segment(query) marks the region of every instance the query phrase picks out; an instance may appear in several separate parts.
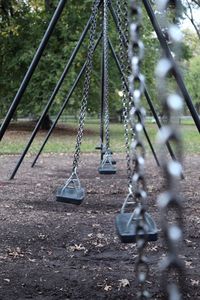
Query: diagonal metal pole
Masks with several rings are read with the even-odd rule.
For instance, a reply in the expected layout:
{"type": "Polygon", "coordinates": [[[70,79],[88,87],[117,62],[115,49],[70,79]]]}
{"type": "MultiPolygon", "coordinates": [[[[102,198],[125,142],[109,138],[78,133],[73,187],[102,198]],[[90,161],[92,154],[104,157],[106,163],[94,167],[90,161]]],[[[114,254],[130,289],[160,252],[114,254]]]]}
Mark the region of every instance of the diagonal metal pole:
{"type": "Polygon", "coordinates": [[[154,13],[154,12],[150,3],[148,0],[143,0],[144,5],[151,22],[154,29],[156,33],[161,46],[164,51],[166,55],[170,60],[173,66],[173,70],[174,72],[173,74],[180,89],[182,93],[188,108],[190,112],[198,130],[200,133],[200,119],[196,110],[194,106],[191,98],[187,90],[185,85],[180,71],[173,57],[166,41],[163,35],[162,31],[154,13]]]}
{"type": "Polygon", "coordinates": [[[47,113],[57,94],[69,70],[70,66],[71,66],[82,43],[89,29],[91,23],[92,17],[90,17],[86,26],[79,40],[79,41],[74,49],[72,54],[60,78],[54,89],[54,90],[44,109],[40,118],[36,125],[28,142],[18,161],[16,166],[10,178],[11,179],[13,179],[19,168],[22,162],[32,143],[40,127],[43,120],[47,113]]]}
{"type": "MultiPolygon", "coordinates": [[[[120,75],[124,77],[124,73],[123,72],[118,58],[116,54],[113,46],[110,40],[110,39],[108,40],[109,44],[112,54],[117,66],[120,73],[120,75]]],[[[157,156],[155,151],[148,134],[145,127],[143,127],[144,133],[147,140],[149,144],[150,148],[152,152],[156,162],[159,167],[160,165],[160,164],[157,156]]],[[[125,77],[126,88],[129,93],[129,87],[126,79],[125,77]]]]}
{"type": "MultiPolygon", "coordinates": [[[[34,167],[38,159],[46,144],[54,129],[56,125],[68,103],[73,93],[81,78],[86,68],[87,62],[88,61],[86,61],[83,66],[77,77],[74,82],[68,94],[65,99],[61,108],[56,118],[48,132],[43,143],[40,148],[37,155],[36,156],[31,166],[32,167],[34,167]]],[[[102,33],[96,43],[94,51],[97,47],[102,37],[102,33]]]]}
{"type": "Polygon", "coordinates": [[[0,140],[1,140],[19,104],[24,93],[33,74],[39,62],[44,50],[45,49],[51,35],[58,21],[66,3],[66,0],[60,0],[58,5],[51,20],[47,29],[39,46],[31,63],[27,72],[13,101],[1,126],[0,131],[0,140]]]}

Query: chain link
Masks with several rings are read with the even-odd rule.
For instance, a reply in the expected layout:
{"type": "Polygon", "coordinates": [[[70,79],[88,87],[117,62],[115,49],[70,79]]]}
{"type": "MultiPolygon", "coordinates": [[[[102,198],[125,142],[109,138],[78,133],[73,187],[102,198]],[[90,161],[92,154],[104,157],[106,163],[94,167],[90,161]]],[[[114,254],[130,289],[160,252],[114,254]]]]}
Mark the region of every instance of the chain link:
{"type": "Polygon", "coordinates": [[[73,171],[77,169],[80,157],[80,149],[82,141],[84,128],[84,124],[87,107],[88,101],[88,97],[91,79],[91,73],[93,65],[93,55],[95,47],[95,43],[94,42],[95,38],[96,26],[97,22],[98,8],[101,0],[95,0],[92,9],[92,16],[90,32],[89,40],[89,44],[87,56],[87,63],[86,67],[84,84],[83,91],[83,95],[81,104],[81,108],[79,116],[79,126],[76,141],[75,151],[74,155],[73,164],[73,171]]]}
{"type": "Polygon", "coordinates": [[[140,37],[140,30],[142,19],[142,14],[141,1],[131,0],[130,3],[131,16],[130,29],[130,41],[129,54],[132,73],[130,77],[130,90],[133,97],[133,104],[130,111],[130,122],[135,134],[135,138],[131,145],[132,161],[132,186],[134,186],[134,198],[136,201],[136,207],[135,211],[138,217],[136,224],[136,234],[138,257],[135,265],[136,267],[136,274],[140,288],[140,292],[138,294],[138,299],[149,299],[150,295],[146,288],[146,281],[148,277],[149,269],[148,263],[144,253],[147,242],[147,226],[145,217],[146,209],[146,201],[147,197],[145,177],[145,150],[142,135],[142,131],[144,127],[145,111],[141,104],[141,98],[144,92],[144,77],[140,71],[140,67],[144,53],[144,47],[140,37]]]}
{"type": "MultiPolygon", "coordinates": [[[[167,246],[167,256],[162,262],[162,274],[163,288],[165,295],[165,299],[176,299],[180,300],[182,299],[184,268],[183,263],[178,254],[179,250],[180,242],[182,238],[182,231],[183,221],[182,216],[183,212],[181,196],[179,194],[179,184],[182,174],[182,140],[179,128],[175,121],[178,117],[182,109],[183,101],[177,90],[168,93],[168,83],[173,72],[173,64],[170,59],[163,54],[163,55],[157,65],[156,72],[158,83],[158,90],[167,122],[162,128],[158,134],[158,141],[161,146],[161,157],[162,169],[165,176],[165,181],[166,190],[158,198],[158,204],[161,210],[162,227],[164,235],[164,239],[167,246]],[[164,145],[169,142],[173,142],[174,147],[176,154],[176,160],[170,160],[167,156],[163,154],[164,145]]],[[[177,57],[179,56],[180,48],[180,44],[182,40],[182,35],[178,27],[175,23],[180,12],[179,1],[173,1],[173,12],[175,12],[175,22],[170,24],[167,18],[167,12],[171,5],[171,1],[157,1],[160,14],[162,14],[162,21],[167,31],[168,38],[170,39],[172,50],[177,57]]]]}
{"type": "MultiPolygon", "coordinates": [[[[104,135],[104,94],[103,83],[104,73],[103,75],[104,69],[104,63],[103,52],[102,50],[101,65],[101,95],[100,108],[100,112],[99,121],[100,121],[99,125],[100,129],[100,141],[99,145],[100,149],[103,149],[104,135]]],[[[104,9],[102,4],[100,11],[99,9],[99,13],[101,22],[100,25],[102,34],[103,36],[103,13],[104,9]]]]}
{"type": "Polygon", "coordinates": [[[127,42],[128,40],[128,36],[129,32],[128,25],[128,4],[126,0],[124,4],[122,9],[121,6],[121,1],[117,0],[117,4],[116,11],[118,23],[119,31],[119,49],[120,53],[119,54],[121,65],[121,67],[123,74],[121,77],[122,85],[122,95],[123,115],[124,129],[125,145],[126,153],[127,171],[129,191],[131,191],[130,187],[132,183],[131,174],[132,174],[131,165],[130,153],[130,149],[129,144],[130,146],[129,127],[129,102],[130,96],[128,91],[127,90],[127,85],[126,78],[128,78],[130,73],[128,71],[129,60],[128,55],[128,43],[126,44],[125,45],[123,36],[126,36],[127,42]]]}
{"type": "Polygon", "coordinates": [[[108,64],[108,0],[103,0],[104,11],[103,16],[103,54],[104,64],[103,62],[104,71],[103,69],[104,75],[103,79],[104,91],[104,100],[105,114],[104,119],[105,117],[105,139],[106,145],[105,143],[106,149],[106,153],[109,152],[110,144],[110,139],[109,124],[110,120],[109,111],[109,83],[108,64]]]}

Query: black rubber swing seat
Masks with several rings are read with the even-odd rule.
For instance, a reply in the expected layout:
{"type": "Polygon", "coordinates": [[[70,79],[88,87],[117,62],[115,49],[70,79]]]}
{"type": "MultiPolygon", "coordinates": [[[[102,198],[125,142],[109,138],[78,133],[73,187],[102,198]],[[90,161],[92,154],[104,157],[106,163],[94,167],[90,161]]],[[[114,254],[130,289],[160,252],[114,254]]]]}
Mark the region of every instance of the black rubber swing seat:
{"type": "MultiPolygon", "coordinates": [[[[106,150],[103,150],[102,149],[102,147],[103,146],[99,145],[95,147],[95,150],[101,150],[103,151],[101,151],[102,157],[106,152],[106,150]]],[[[117,161],[116,163],[116,160],[112,159],[112,164],[115,165],[116,165],[117,161]]],[[[110,150],[110,154],[113,154],[112,150],[111,152],[110,150]]]]}
{"type": "MultiPolygon", "coordinates": [[[[137,236],[136,233],[136,228],[138,220],[136,218],[131,221],[129,225],[126,224],[128,224],[131,217],[132,213],[120,213],[116,218],[115,223],[117,232],[120,238],[123,243],[136,243],[137,236]]],[[[158,232],[157,227],[154,221],[150,215],[150,214],[146,212],[145,214],[145,218],[147,226],[147,230],[146,235],[147,241],[156,241],[158,237],[158,232]]],[[[144,234],[140,233],[139,236],[144,237],[144,234]]]]}
{"type": "MultiPolygon", "coordinates": [[[[103,156],[106,152],[107,152],[104,148],[101,152],[103,156]]],[[[109,154],[113,154],[113,151],[111,150],[109,150],[109,154]]]]}
{"type": "Polygon", "coordinates": [[[98,169],[100,175],[101,174],[108,175],[115,174],[116,174],[116,168],[112,166],[114,165],[109,163],[111,162],[108,162],[104,163],[102,166],[102,163],[98,169]]]}
{"type": "Polygon", "coordinates": [[[101,150],[102,148],[102,146],[100,145],[98,146],[97,147],[96,145],[95,150],[101,150]]]}
{"type": "Polygon", "coordinates": [[[112,164],[115,165],[117,164],[116,160],[112,159],[112,164]]]}
{"type": "Polygon", "coordinates": [[[56,197],[56,201],[66,203],[78,205],[80,205],[84,199],[85,195],[85,189],[80,187],[81,188],[61,187],[57,189],[56,197]]]}
{"type": "Polygon", "coordinates": [[[116,165],[117,163],[117,161],[112,158],[111,161],[112,165],[116,165]]]}

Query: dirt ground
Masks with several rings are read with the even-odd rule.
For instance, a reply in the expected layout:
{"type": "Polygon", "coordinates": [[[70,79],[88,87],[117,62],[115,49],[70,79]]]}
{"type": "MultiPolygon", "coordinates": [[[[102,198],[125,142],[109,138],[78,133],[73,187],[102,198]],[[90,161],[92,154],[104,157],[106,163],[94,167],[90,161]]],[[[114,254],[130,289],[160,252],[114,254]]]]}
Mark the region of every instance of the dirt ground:
{"type": "MultiPolygon", "coordinates": [[[[125,164],[123,156],[116,153],[117,165],[117,174],[108,176],[98,174],[99,155],[95,154],[83,155],[79,171],[82,184],[86,187],[87,195],[82,205],[77,207],[72,205],[55,202],[55,192],[57,187],[63,185],[64,180],[70,175],[72,155],[63,155],[45,155],[41,157],[38,164],[34,169],[29,168],[33,157],[28,157],[14,180],[9,182],[8,178],[19,156],[0,156],[0,227],[0,296],[0,300],[31,299],[46,299],[51,300],[66,299],[136,299],[137,285],[135,278],[134,264],[137,252],[134,244],[122,244],[117,236],[114,223],[116,214],[118,213],[127,191],[125,164]]],[[[184,237],[182,250],[180,254],[186,266],[186,280],[185,299],[200,300],[200,196],[200,167],[200,154],[185,158],[185,178],[182,182],[182,188],[184,211],[184,237]]],[[[160,284],[160,272],[158,263],[165,254],[166,249],[160,232],[158,241],[149,244],[146,252],[149,260],[150,274],[147,285],[153,299],[163,299],[160,284]]],[[[160,219],[156,201],[157,195],[162,189],[162,180],[161,175],[153,160],[149,158],[147,164],[149,203],[149,210],[160,230],[160,219]]]]}

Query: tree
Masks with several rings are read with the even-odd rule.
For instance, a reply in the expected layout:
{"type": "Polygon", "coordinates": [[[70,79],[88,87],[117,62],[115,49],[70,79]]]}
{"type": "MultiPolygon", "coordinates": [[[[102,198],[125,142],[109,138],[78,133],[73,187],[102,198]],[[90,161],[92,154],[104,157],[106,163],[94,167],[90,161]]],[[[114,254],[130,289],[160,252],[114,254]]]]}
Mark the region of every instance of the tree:
{"type": "MultiPolygon", "coordinates": [[[[40,42],[50,20],[54,10],[58,4],[58,0],[8,0],[10,1],[0,0],[1,7],[0,14],[0,64],[2,72],[0,74],[0,117],[3,117],[7,111],[40,42]]],[[[74,0],[68,2],[66,7],[57,25],[39,64],[18,108],[18,114],[23,116],[32,114],[37,119],[48,100],[70,56],[91,13],[91,0],[79,1],[81,0],[74,0]]],[[[143,70],[150,93],[157,107],[160,105],[156,92],[154,69],[160,54],[158,41],[153,34],[153,30],[149,20],[145,12],[143,24],[143,40],[146,48],[144,61],[142,65],[143,70]]],[[[62,104],[65,97],[86,59],[89,40],[87,36],[60,90],[50,111],[50,115],[55,114],[62,104]]],[[[101,90],[100,86],[101,54],[101,46],[96,51],[94,58],[94,68],[92,74],[91,85],[88,109],[90,113],[97,113],[100,106],[101,90]]],[[[112,58],[109,62],[110,88],[110,103],[111,111],[114,113],[122,107],[121,100],[117,92],[121,89],[120,75],[112,58]]],[[[67,109],[71,113],[76,113],[80,107],[82,95],[83,81],[83,77],[71,99],[67,109]]],[[[119,49],[119,40],[114,23],[110,17],[109,26],[109,35],[116,49],[119,49]]],[[[101,20],[99,16],[97,27],[97,37],[101,30],[101,20]]],[[[146,101],[144,101],[145,108],[148,108],[146,101]]]]}
{"type": "MultiPolygon", "coordinates": [[[[0,24],[1,27],[0,40],[1,47],[0,52],[0,60],[1,68],[0,81],[1,87],[0,89],[1,107],[0,111],[3,116],[8,108],[30,63],[42,37],[53,12],[48,9],[50,8],[54,9],[59,1],[42,1],[33,0],[29,1],[12,1],[12,14],[8,13],[8,6],[2,6],[0,24]]],[[[30,113],[37,116],[46,102],[55,85],[82,30],[82,24],[80,20],[85,23],[90,11],[88,8],[82,17],[83,5],[78,5],[78,1],[73,1],[73,5],[69,5],[57,26],[45,52],[19,107],[18,112],[23,114],[30,113]],[[76,11],[77,15],[75,17],[72,11],[76,11]],[[77,7],[75,8],[75,2],[77,7]]],[[[57,103],[59,103],[66,92],[68,86],[65,82],[65,85],[58,96],[57,103]]],[[[67,83],[71,81],[75,73],[76,66],[73,66],[69,75],[67,83]]],[[[79,55],[78,60],[84,60],[85,48],[79,55]]],[[[89,4],[84,4],[84,10],[89,4]]]]}
{"type": "Polygon", "coordinates": [[[199,77],[200,69],[200,45],[199,40],[197,36],[194,32],[189,31],[185,31],[185,36],[186,44],[190,45],[190,49],[191,53],[190,59],[186,62],[185,67],[185,79],[187,87],[195,105],[198,112],[200,115],[200,89],[199,91],[200,81],[199,77]]]}
{"type": "Polygon", "coordinates": [[[185,76],[189,92],[192,97],[194,103],[199,114],[200,114],[200,89],[199,91],[200,83],[200,75],[199,77],[200,71],[200,56],[196,56],[196,57],[191,58],[188,69],[185,76]]]}
{"type": "Polygon", "coordinates": [[[11,16],[12,18],[14,13],[13,10],[13,5],[17,2],[13,0],[0,0],[0,14],[3,19],[6,18],[8,21],[11,16]]]}
{"type": "Polygon", "coordinates": [[[185,9],[184,12],[185,16],[189,19],[194,28],[199,39],[200,41],[200,18],[195,18],[194,13],[195,10],[200,9],[200,0],[186,0],[184,1],[185,5],[185,9]]]}

